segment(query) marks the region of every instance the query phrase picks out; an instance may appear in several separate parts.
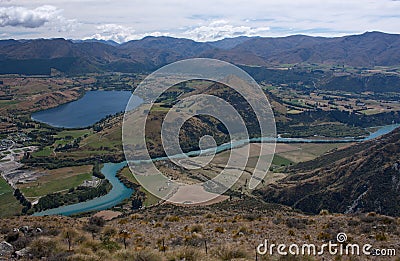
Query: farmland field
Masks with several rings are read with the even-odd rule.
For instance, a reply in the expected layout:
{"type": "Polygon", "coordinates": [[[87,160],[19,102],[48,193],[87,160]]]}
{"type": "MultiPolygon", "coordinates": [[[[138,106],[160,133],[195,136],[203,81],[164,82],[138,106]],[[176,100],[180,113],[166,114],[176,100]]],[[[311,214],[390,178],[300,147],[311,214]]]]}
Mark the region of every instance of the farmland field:
{"type": "Polygon", "coordinates": [[[19,187],[26,197],[37,197],[56,192],[61,191],[67,190],[79,186],[85,180],[89,180],[93,174],[91,172],[92,166],[90,165],[83,166],[69,167],[51,170],[46,170],[47,175],[41,177],[36,181],[29,183],[25,184],[21,184],[19,187]]]}
{"type": "Polygon", "coordinates": [[[0,217],[11,216],[17,214],[21,212],[22,207],[13,195],[13,191],[12,189],[1,176],[0,179],[0,217]]]}

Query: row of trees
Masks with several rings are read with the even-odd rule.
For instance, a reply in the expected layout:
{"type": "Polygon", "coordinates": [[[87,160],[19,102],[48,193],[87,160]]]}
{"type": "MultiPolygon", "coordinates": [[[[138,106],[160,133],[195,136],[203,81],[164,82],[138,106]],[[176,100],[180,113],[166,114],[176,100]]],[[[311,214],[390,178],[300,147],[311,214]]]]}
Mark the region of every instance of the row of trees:
{"type": "Polygon", "coordinates": [[[78,139],[74,139],[72,143],[68,143],[64,145],[61,145],[61,144],[55,148],[56,153],[57,152],[62,151],[67,151],[72,149],[76,149],[79,148],[79,145],[81,141],[81,137],[76,138],[78,139]]]}
{"type": "Polygon", "coordinates": [[[71,158],[63,158],[63,159],[52,157],[24,157],[21,162],[30,165],[28,166],[37,167],[43,167],[49,169],[55,169],[65,167],[78,166],[95,164],[101,162],[120,162],[122,159],[114,155],[103,155],[99,156],[94,156],[86,158],[75,159],[71,158]]]}
{"type": "Polygon", "coordinates": [[[93,172],[92,170],[93,176],[94,176],[101,179],[105,179],[105,177],[103,173],[101,173],[100,166],[101,165],[97,162],[95,162],[93,166],[93,172]]]}
{"type": "Polygon", "coordinates": [[[14,197],[18,200],[20,201],[21,205],[23,205],[22,213],[25,214],[32,208],[32,205],[30,201],[28,201],[18,188],[14,191],[14,197]]]}
{"type": "Polygon", "coordinates": [[[42,211],[47,209],[56,208],[60,206],[82,202],[107,194],[111,190],[112,186],[108,180],[104,180],[98,187],[93,188],[83,187],[79,187],[76,189],[72,189],[67,193],[55,193],[47,195],[39,199],[39,203],[34,206],[34,211],[42,211]]]}

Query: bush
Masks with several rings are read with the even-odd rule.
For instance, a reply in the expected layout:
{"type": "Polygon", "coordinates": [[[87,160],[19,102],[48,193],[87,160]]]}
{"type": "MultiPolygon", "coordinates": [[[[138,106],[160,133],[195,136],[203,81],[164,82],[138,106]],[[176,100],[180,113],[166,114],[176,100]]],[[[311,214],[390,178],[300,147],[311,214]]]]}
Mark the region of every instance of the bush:
{"type": "Polygon", "coordinates": [[[222,246],[215,253],[218,258],[222,260],[231,260],[235,258],[247,258],[247,253],[237,247],[233,248],[229,246],[222,246]]]}
{"type": "Polygon", "coordinates": [[[326,232],[322,232],[318,234],[317,239],[320,240],[328,241],[329,240],[332,238],[331,234],[330,234],[326,232]]]}
{"type": "Polygon", "coordinates": [[[178,222],[180,221],[180,217],[178,216],[173,215],[171,216],[167,216],[165,219],[166,221],[171,222],[178,222]]]}
{"type": "Polygon", "coordinates": [[[304,229],[306,228],[307,220],[298,218],[289,218],[286,220],[286,224],[288,228],[304,229]]]}
{"type": "Polygon", "coordinates": [[[378,234],[375,236],[376,240],[381,241],[386,241],[387,239],[386,235],[383,233],[379,233],[381,234],[378,234]]]}
{"type": "Polygon", "coordinates": [[[102,227],[105,225],[105,221],[104,218],[95,216],[91,217],[89,220],[89,224],[93,224],[97,226],[102,227]]]}
{"type": "Polygon", "coordinates": [[[329,215],[330,214],[328,210],[324,209],[322,210],[321,210],[319,214],[325,216],[325,215],[329,215]]]}
{"type": "Polygon", "coordinates": [[[103,240],[102,243],[102,248],[110,252],[111,253],[115,252],[116,251],[121,249],[121,247],[117,242],[107,239],[108,240],[103,240]]]}
{"type": "Polygon", "coordinates": [[[208,219],[211,218],[213,218],[213,214],[209,213],[204,216],[204,217],[208,219]]]}
{"type": "Polygon", "coordinates": [[[184,260],[188,261],[205,260],[201,258],[202,254],[196,249],[188,247],[185,247],[174,253],[169,256],[168,259],[169,260],[173,261],[174,260],[184,260]]]}
{"type": "Polygon", "coordinates": [[[204,244],[204,240],[201,238],[194,235],[195,236],[186,237],[185,240],[185,244],[189,246],[199,247],[203,245],[204,244]]]}
{"type": "Polygon", "coordinates": [[[215,230],[216,233],[224,233],[225,231],[223,227],[216,227],[215,230]]]}
{"type": "Polygon", "coordinates": [[[60,249],[55,240],[48,238],[39,238],[35,240],[30,244],[31,251],[30,249],[30,254],[35,258],[39,259],[44,258],[49,258],[53,256],[57,253],[58,253],[60,249]]]}
{"type": "Polygon", "coordinates": [[[134,256],[133,261],[161,261],[162,259],[159,255],[155,253],[148,250],[144,250],[137,252],[134,256]]]}
{"type": "Polygon", "coordinates": [[[254,220],[259,219],[262,218],[258,215],[252,214],[248,214],[243,217],[249,221],[256,221],[254,220]]]}
{"type": "Polygon", "coordinates": [[[190,228],[190,232],[195,233],[193,232],[198,233],[202,232],[203,229],[201,225],[195,225],[190,228]]]}
{"type": "Polygon", "coordinates": [[[357,220],[354,220],[352,219],[348,221],[348,226],[359,226],[360,224],[361,223],[357,220]]]}

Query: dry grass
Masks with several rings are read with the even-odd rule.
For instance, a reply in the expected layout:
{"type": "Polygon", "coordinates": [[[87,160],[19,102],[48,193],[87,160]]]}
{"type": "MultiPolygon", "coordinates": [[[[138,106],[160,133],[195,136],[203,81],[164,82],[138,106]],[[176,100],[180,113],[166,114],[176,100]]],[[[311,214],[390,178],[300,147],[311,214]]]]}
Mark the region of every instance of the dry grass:
{"type": "MultiPolygon", "coordinates": [[[[374,213],[349,216],[325,213],[325,215],[306,216],[282,209],[261,208],[248,201],[234,201],[223,204],[230,205],[231,209],[217,205],[210,207],[179,207],[166,205],[147,209],[137,213],[108,221],[93,234],[83,229],[89,222],[88,218],[48,217],[15,217],[7,219],[0,219],[0,242],[12,233],[12,229],[26,225],[32,228],[40,227],[44,233],[33,235],[20,233],[20,238],[32,238],[27,244],[33,248],[37,257],[44,255],[49,257],[64,256],[69,260],[207,260],[255,260],[255,247],[266,239],[274,243],[312,243],[320,245],[327,240],[335,240],[337,232],[345,232],[351,242],[368,243],[377,248],[390,247],[398,249],[400,245],[400,238],[399,219],[382,216],[374,213]],[[71,242],[71,252],[68,251],[68,234],[71,242]],[[126,239],[127,249],[124,249],[124,234],[126,239]]],[[[259,260],[279,260],[277,255],[270,259],[266,256],[259,257],[259,260]]],[[[308,260],[289,257],[281,260],[308,260]]],[[[21,245],[17,241],[11,244],[21,245]]]]}

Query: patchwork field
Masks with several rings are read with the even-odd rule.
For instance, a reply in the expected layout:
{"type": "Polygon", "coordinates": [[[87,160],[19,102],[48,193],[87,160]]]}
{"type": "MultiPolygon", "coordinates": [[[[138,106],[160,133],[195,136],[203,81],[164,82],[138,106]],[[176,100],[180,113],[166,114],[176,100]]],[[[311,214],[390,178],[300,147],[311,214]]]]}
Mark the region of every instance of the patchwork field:
{"type": "MultiPolygon", "coordinates": [[[[141,186],[140,191],[144,192],[146,196],[146,200],[144,201],[144,205],[147,206],[149,206],[157,204],[159,202],[159,198],[156,197],[150,193],[145,189],[142,187],[141,186]]],[[[129,167],[124,167],[121,171],[121,175],[127,179],[129,181],[135,184],[140,185],[139,183],[129,169],[129,167]]]]}
{"type": "Polygon", "coordinates": [[[45,170],[46,175],[41,176],[39,179],[33,182],[24,184],[20,184],[19,187],[26,197],[30,198],[34,198],[46,195],[51,193],[68,190],[68,189],[76,187],[83,183],[83,181],[91,179],[92,175],[92,165],[85,165],[83,166],[69,167],[51,170],[45,170]]]}
{"type": "Polygon", "coordinates": [[[278,144],[276,154],[277,158],[275,164],[279,159],[283,158],[291,162],[295,163],[302,162],[314,159],[317,157],[322,155],[329,151],[349,146],[354,145],[353,143],[325,143],[321,144],[315,143],[299,143],[295,144],[278,144]],[[280,146],[286,146],[288,145],[291,147],[287,147],[287,150],[280,150],[280,146]]]}
{"type": "Polygon", "coordinates": [[[22,207],[13,195],[13,191],[12,189],[2,177],[0,177],[0,217],[3,217],[15,215],[21,212],[22,207]]]}

